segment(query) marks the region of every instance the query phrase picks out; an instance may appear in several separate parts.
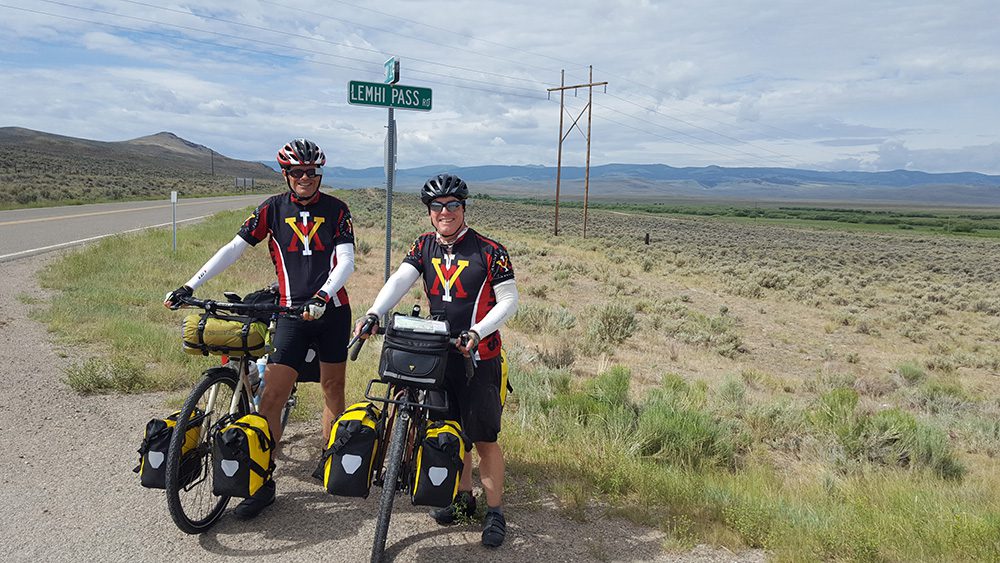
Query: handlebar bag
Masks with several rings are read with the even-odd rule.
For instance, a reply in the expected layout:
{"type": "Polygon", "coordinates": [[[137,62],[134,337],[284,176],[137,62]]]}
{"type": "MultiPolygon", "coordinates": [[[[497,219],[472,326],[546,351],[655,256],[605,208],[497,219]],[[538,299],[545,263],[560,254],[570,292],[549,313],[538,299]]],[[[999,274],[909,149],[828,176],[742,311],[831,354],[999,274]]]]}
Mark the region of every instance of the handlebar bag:
{"type": "Polygon", "coordinates": [[[235,414],[225,416],[218,422],[213,441],[213,493],[218,496],[242,497],[247,498],[253,496],[270,478],[275,467],[272,458],[274,444],[267,421],[263,416],[252,412],[237,419],[235,414]]]}
{"type": "Polygon", "coordinates": [[[352,405],[338,418],[332,429],[328,446],[323,453],[323,474],[324,486],[328,493],[335,495],[367,498],[373,475],[374,462],[379,444],[379,436],[382,422],[380,409],[370,402],[361,402],[352,405]]]}
{"type": "Polygon", "coordinates": [[[457,494],[464,463],[464,455],[471,445],[463,432],[459,423],[452,420],[428,421],[427,426],[421,434],[416,456],[411,492],[411,500],[414,505],[422,505],[445,507],[451,504],[457,494]]]}
{"type": "MultiPolygon", "coordinates": [[[[280,296],[276,285],[249,293],[242,298],[242,303],[256,305],[270,305],[275,306],[279,305],[280,296]]],[[[262,322],[266,324],[270,322],[272,313],[255,312],[247,314],[255,320],[262,322]]]]}
{"type": "Polygon", "coordinates": [[[201,314],[193,314],[185,317],[182,324],[183,348],[186,353],[194,355],[227,355],[235,357],[249,356],[259,357],[267,352],[268,330],[266,325],[249,317],[233,315],[223,316],[207,313],[201,314]]]}
{"type": "MultiPolygon", "coordinates": [[[[167,452],[180,412],[178,411],[162,419],[154,418],[147,423],[143,439],[138,450],[140,457],[139,465],[132,470],[140,475],[140,483],[143,487],[159,489],[164,489],[167,452]]],[[[195,480],[201,473],[203,455],[199,455],[197,448],[201,435],[200,420],[204,413],[196,408],[189,419],[191,425],[185,432],[185,438],[182,448],[182,456],[180,466],[181,485],[186,486],[195,480]]]]}
{"type": "Polygon", "coordinates": [[[447,323],[442,321],[435,321],[397,314],[392,317],[386,330],[379,365],[379,373],[383,381],[404,384],[412,387],[429,389],[440,388],[443,384],[450,345],[447,323]]]}

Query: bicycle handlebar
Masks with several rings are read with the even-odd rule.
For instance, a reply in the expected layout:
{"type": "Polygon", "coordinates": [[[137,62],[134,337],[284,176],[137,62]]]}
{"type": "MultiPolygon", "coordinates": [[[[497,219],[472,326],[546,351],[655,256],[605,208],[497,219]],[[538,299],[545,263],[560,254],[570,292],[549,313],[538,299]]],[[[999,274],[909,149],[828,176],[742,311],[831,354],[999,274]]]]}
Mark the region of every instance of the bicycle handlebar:
{"type": "Polygon", "coordinates": [[[180,303],[170,308],[175,310],[185,306],[196,307],[212,313],[220,310],[235,313],[274,313],[295,316],[301,315],[304,310],[304,306],[293,307],[289,307],[265,303],[247,303],[197,299],[192,296],[183,296],[178,298],[180,303]]]}

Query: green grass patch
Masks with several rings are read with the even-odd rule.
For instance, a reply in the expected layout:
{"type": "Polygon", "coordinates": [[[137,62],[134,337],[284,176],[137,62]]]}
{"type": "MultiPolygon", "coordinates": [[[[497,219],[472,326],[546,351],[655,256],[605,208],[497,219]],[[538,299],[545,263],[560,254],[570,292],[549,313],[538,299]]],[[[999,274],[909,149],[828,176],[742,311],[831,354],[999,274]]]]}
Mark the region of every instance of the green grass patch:
{"type": "Polygon", "coordinates": [[[117,391],[125,393],[143,392],[156,388],[156,382],[152,376],[146,372],[145,366],[139,364],[125,357],[117,356],[108,361],[101,358],[91,358],[81,364],[69,366],[65,370],[64,382],[77,392],[85,395],[117,391]]]}
{"type": "MultiPolygon", "coordinates": [[[[740,416],[713,404],[705,386],[692,384],[672,374],[637,403],[629,399],[629,371],[619,365],[589,381],[574,383],[566,372],[513,370],[516,406],[502,437],[512,472],[547,479],[568,511],[581,517],[595,500],[612,503],[612,512],[663,527],[679,545],[690,545],[694,536],[736,549],[746,547],[764,548],[778,561],[825,560],[904,560],[993,558],[1000,555],[1000,542],[988,534],[997,529],[999,504],[996,495],[979,496],[986,482],[967,483],[944,441],[944,435],[896,408],[873,414],[858,413],[858,395],[849,389],[834,389],[819,399],[812,422],[851,441],[851,456],[864,462],[860,470],[830,474],[815,480],[787,482],[767,466],[740,464],[752,447],[741,433],[740,416]]],[[[801,432],[807,425],[803,416],[786,404],[757,404],[747,398],[747,411],[759,412],[758,418],[781,422],[756,422],[752,427],[768,426],[770,440],[778,433],[801,432]]]]}
{"type": "MultiPolygon", "coordinates": [[[[205,222],[182,229],[178,232],[178,252],[171,253],[170,232],[163,230],[106,238],[84,249],[70,253],[40,273],[41,285],[60,293],[36,314],[64,344],[76,347],[98,357],[127,358],[146,372],[140,385],[133,385],[129,379],[94,375],[112,373],[96,364],[75,373],[68,379],[74,387],[87,392],[166,390],[191,384],[204,369],[218,364],[218,358],[185,355],[181,349],[181,319],[191,311],[170,311],[161,306],[164,294],[184,283],[224,241],[230,239],[249,211],[243,210],[219,214],[205,222]]],[[[273,276],[273,268],[264,248],[253,248],[235,265],[199,290],[198,295],[221,298],[223,289],[245,294],[268,284],[273,276]]]]}

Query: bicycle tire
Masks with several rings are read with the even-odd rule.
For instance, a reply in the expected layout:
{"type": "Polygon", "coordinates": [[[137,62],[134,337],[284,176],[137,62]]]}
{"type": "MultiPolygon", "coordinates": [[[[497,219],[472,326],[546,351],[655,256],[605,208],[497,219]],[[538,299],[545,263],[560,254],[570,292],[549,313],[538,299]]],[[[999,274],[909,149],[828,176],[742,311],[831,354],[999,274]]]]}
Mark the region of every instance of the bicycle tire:
{"type": "MultiPolygon", "coordinates": [[[[167,450],[165,485],[169,514],[178,528],[189,534],[198,534],[207,531],[221,516],[231,497],[215,496],[213,490],[211,432],[202,430],[197,448],[184,455],[181,451],[191,414],[197,408],[204,410],[209,430],[220,417],[228,413],[230,403],[237,386],[237,378],[230,368],[215,368],[207,372],[190,393],[181,410],[167,450]],[[181,476],[181,467],[185,456],[197,455],[200,459],[200,473],[192,480],[189,475],[181,476]],[[219,385],[213,412],[208,412],[206,408],[209,394],[212,388],[219,385]]],[[[239,401],[240,415],[250,412],[248,401],[244,395],[239,401]]]]}
{"type": "Polygon", "coordinates": [[[407,440],[410,417],[408,413],[400,412],[394,422],[388,453],[388,462],[384,473],[378,513],[376,521],[375,534],[371,557],[371,563],[380,563],[384,552],[394,499],[397,491],[397,483],[402,464],[402,460],[407,440]]]}

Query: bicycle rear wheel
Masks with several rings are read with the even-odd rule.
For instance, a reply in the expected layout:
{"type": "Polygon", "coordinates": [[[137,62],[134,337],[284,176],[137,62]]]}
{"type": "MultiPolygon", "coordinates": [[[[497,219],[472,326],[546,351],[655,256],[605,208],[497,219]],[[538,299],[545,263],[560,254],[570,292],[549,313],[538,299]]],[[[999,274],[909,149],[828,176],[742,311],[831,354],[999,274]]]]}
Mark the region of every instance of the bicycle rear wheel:
{"type": "MultiPolygon", "coordinates": [[[[213,484],[211,431],[216,422],[229,411],[238,381],[235,373],[230,368],[215,368],[206,373],[194,388],[181,409],[168,450],[165,482],[168,508],[171,518],[182,531],[191,534],[201,533],[209,529],[221,516],[230,498],[213,494],[213,484]],[[182,452],[187,432],[195,425],[200,427],[197,445],[186,453],[182,452]],[[195,418],[191,418],[192,413],[196,413],[195,418]]],[[[250,412],[248,401],[244,395],[237,400],[238,411],[242,415],[250,412]]]]}
{"type": "Polygon", "coordinates": [[[403,455],[407,441],[410,416],[406,410],[400,410],[394,421],[387,457],[388,461],[384,473],[378,513],[376,521],[375,535],[371,557],[371,563],[379,563],[382,559],[384,552],[394,499],[397,489],[398,478],[401,470],[403,455]]]}

